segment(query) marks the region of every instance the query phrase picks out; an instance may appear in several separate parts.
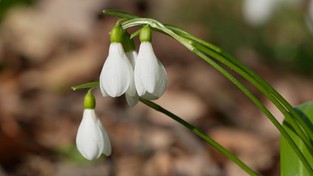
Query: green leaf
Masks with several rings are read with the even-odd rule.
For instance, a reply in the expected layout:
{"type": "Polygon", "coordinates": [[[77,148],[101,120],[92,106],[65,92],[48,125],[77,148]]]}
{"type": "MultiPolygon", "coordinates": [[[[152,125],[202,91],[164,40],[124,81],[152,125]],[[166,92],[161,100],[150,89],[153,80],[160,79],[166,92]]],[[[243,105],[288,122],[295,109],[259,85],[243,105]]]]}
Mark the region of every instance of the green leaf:
{"type": "Polygon", "coordinates": [[[99,82],[97,81],[95,82],[84,83],[82,84],[76,85],[71,87],[71,89],[75,91],[76,90],[82,89],[93,88],[99,87],[99,82]]]}
{"type": "MultiPolygon", "coordinates": [[[[280,150],[281,166],[281,175],[284,176],[310,176],[306,169],[300,160],[289,145],[286,140],[282,137],[281,138],[280,150]]],[[[305,127],[301,126],[308,138],[311,146],[313,145],[312,138],[311,133],[312,135],[313,127],[312,123],[313,121],[313,102],[309,102],[299,106],[296,108],[299,112],[300,113],[302,118],[297,120],[302,120],[306,126],[305,127]]],[[[286,118],[283,123],[283,125],[286,130],[294,141],[298,146],[301,151],[304,155],[308,162],[311,166],[313,169],[313,157],[312,155],[313,151],[309,151],[303,142],[294,131],[294,127],[289,123],[290,119],[286,118]]]]}
{"type": "Polygon", "coordinates": [[[109,9],[105,9],[107,10],[103,10],[103,13],[109,15],[116,16],[121,18],[130,19],[137,18],[139,17],[132,14],[117,10],[109,9]]]}

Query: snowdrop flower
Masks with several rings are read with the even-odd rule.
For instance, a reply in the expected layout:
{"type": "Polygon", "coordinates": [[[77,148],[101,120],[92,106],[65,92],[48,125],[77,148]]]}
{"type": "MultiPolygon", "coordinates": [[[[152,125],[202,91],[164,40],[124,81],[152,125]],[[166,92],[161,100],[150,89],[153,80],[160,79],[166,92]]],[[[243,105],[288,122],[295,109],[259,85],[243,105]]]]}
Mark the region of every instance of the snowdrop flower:
{"type": "Polygon", "coordinates": [[[165,91],[167,86],[167,76],[166,71],[164,67],[157,58],[154,53],[152,46],[150,42],[151,40],[151,31],[148,25],[141,29],[140,36],[140,40],[141,42],[134,70],[134,76],[136,89],[139,96],[145,99],[152,100],[159,98],[165,91]]]}
{"type": "Polygon", "coordinates": [[[133,70],[131,64],[128,59],[121,43],[122,39],[123,31],[120,25],[116,25],[112,30],[110,36],[111,44],[110,44],[108,56],[103,66],[100,76],[100,89],[103,96],[107,96],[108,95],[112,97],[116,97],[120,96],[126,92],[130,85],[133,78],[133,70]]]}
{"type": "MultiPolygon", "coordinates": [[[[130,39],[130,36],[126,31],[123,36],[123,46],[127,56],[132,66],[132,69],[134,69],[136,63],[137,53],[135,50],[135,45],[133,39],[130,39]]],[[[136,90],[134,79],[133,75],[128,89],[125,94],[125,95],[128,105],[132,107],[133,106],[137,104],[139,100],[139,97],[136,90]]]]}
{"type": "Polygon", "coordinates": [[[97,116],[95,112],[95,100],[92,94],[91,95],[91,90],[89,90],[84,99],[84,107],[85,107],[82,120],[78,129],[77,135],[76,138],[76,144],[79,151],[86,159],[91,160],[97,159],[102,153],[108,156],[111,154],[111,146],[109,138],[107,133],[102,124],[100,120],[97,116]]]}

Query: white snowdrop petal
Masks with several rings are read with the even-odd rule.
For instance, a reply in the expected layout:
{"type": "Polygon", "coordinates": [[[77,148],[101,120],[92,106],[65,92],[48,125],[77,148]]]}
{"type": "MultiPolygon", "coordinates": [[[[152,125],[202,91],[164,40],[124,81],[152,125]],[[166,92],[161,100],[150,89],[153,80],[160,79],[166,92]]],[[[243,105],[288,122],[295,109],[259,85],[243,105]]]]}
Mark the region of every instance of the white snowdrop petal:
{"type": "Polygon", "coordinates": [[[163,65],[161,65],[160,74],[159,72],[160,78],[158,83],[158,87],[155,89],[154,94],[155,96],[160,97],[165,91],[167,87],[167,76],[166,71],[163,65]]]}
{"type": "Polygon", "coordinates": [[[135,80],[136,88],[139,89],[138,92],[139,95],[142,95],[147,91],[152,93],[155,86],[156,80],[158,76],[157,71],[157,66],[156,68],[157,63],[157,59],[154,54],[150,43],[146,42],[142,42],[140,46],[139,53],[137,58],[137,62],[135,66],[135,80]]]}
{"type": "Polygon", "coordinates": [[[155,96],[155,95],[148,92],[145,92],[141,97],[147,100],[155,100],[159,98],[159,96],[155,96]]]}
{"type": "MultiPolygon", "coordinates": [[[[134,76],[132,76],[131,79],[131,81],[128,89],[125,94],[126,99],[129,106],[131,107],[135,105],[136,105],[139,100],[139,98],[136,89],[135,85],[134,76]]],[[[130,61],[132,68],[134,68],[136,63],[137,56],[137,52],[133,50],[133,51],[126,52],[126,55],[130,61]]]]}
{"type": "Polygon", "coordinates": [[[97,120],[97,124],[99,128],[101,131],[103,139],[103,144],[102,153],[106,155],[106,156],[110,156],[112,152],[111,144],[109,138],[108,134],[103,126],[103,125],[99,119],[97,120]]]}
{"type": "Polygon", "coordinates": [[[137,103],[139,98],[137,93],[135,85],[134,79],[132,76],[131,81],[129,87],[125,94],[126,99],[129,105],[129,106],[133,106],[137,103]]]}
{"type": "Polygon", "coordinates": [[[126,52],[126,55],[130,61],[131,64],[133,68],[135,67],[137,55],[138,55],[136,51],[128,51],[130,52],[126,52]]]}
{"type": "Polygon", "coordinates": [[[137,92],[139,96],[142,96],[146,91],[145,87],[142,82],[142,70],[141,70],[137,67],[139,67],[138,64],[139,66],[138,62],[137,64],[134,71],[134,77],[135,85],[137,92]]]}
{"type": "Polygon", "coordinates": [[[142,43],[142,52],[143,58],[145,62],[144,62],[146,66],[144,67],[143,68],[143,72],[146,74],[143,74],[143,84],[145,84],[146,90],[151,93],[154,92],[155,89],[157,85],[156,84],[159,78],[159,67],[158,60],[154,53],[151,43],[147,42],[143,42],[145,43],[142,43]]]}
{"type": "Polygon", "coordinates": [[[128,90],[127,89],[126,94],[130,95],[131,96],[136,96],[137,94],[136,88],[135,85],[134,79],[132,76],[131,80],[128,90]]]}
{"type": "Polygon", "coordinates": [[[152,46],[150,42],[142,42],[139,51],[135,67],[134,74],[135,80],[135,84],[137,91],[138,95],[146,99],[156,99],[161,96],[164,92],[166,88],[167,84],[167,77],[166,72],[163,66],[159,61],[155,55],[152,46]]]}
{"type": "MultiPolygon", "coordinates": [[[[96,118],[94,114],[91,110],[87,109],[89,110],[84,110],[84,112],[82,120],[77,133],[76,140],[77,147],[78,149],[84,157],[90,160],[95,159],[99,157],[101,153],[101,150],[99,144],[99,136],[101,135],[101,133],[98,128],[96,124],[96,118]],[[100,135],[99,135],[99,131],[100,133],[100,135]]],[[[100,138],[100,143],[102,139],[103,138],[100,138]]]]}
{"type": "Polygon", "coordinates": [[[82,120],[80,126],[79,126],[76,138],[76,144],[79,151],[86,159],[90,160],[97,159],[101,154],[105,150],[111,150],[111,147],[109,139],[104,129],[94,110],[95,109],[85,109],[84,112],[82,120]],[[100,123],[101,125],[99,125],[99,121],[100,123]]]}
{"type": "Polygon", "coordinates": [[[128,104],[131,108],[132,107],[137,104],[139,100],[139,96],[136,94],[135,96],[131,96],[126,92],[125,96],[128,104]]]}
{"type": "MultiPolygon", "coordinates": [[[[130,97],[134,97],[137,96],[137,92],[136,90],[134,78],[134,74],[132,74],[130,78],[131,79],[130,82],[129,87],[126,92],[126,95],[127,93],[130,97]]],[[[128,58],[132,66],[132,70],[134,68],[136,61],[137,56],[137,52],[135,51],[130,51],[126,53],[126,55],[128,58]]]]}
{"type": "Polygon", "coordinates": [[[142,82],[143,78],[142,78],[144,74],[145,74],[143,69],[144,65],[143,61],[141,60],[145,59],[138,56],[140,55],[138,55],[135,67],[134,68],[134,77],[135,85],[138,95],[141,96],[145,93],[146,90],[142,82]]]}
{"type": "Polygon", "coordinates": [[[102,96],[105,96],[103,97],[107,96],[108,96],[108,95],[105,90],[102,84],[100,84],[100,89],[102,96]]]}
{"type": "Polygon", "coordinates": [[[116,97],[120,96],[124,93],[125,93],[129,86],[131,79],[132,74],[133,76],[133,70],[131,65],[125,53],[121,44],[119,43],[111,43],[110,46],[109,50],[109,54],[103,66],[100,76],[100,83],[104,91],[101,91],[107,93],[108,95],[112,97],[116,97]]]}

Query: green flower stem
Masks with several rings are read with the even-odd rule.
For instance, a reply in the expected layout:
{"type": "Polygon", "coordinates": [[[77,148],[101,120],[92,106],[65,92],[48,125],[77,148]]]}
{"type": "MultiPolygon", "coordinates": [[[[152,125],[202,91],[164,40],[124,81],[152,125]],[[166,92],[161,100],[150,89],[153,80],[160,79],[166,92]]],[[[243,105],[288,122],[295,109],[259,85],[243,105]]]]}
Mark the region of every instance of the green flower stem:
{"type": "Polygon", "coordinates": [[[205,141],[207,142],[219,151],[225,155],[234,162],[240,167],[244,170],[250,175],[253,176],[257,176],[258,174],[249,167],[239,159],[237,157],[222,146],[209,136],[207,135],[199,129],[189,123],[176,115],[165,109],[159,105],[151,101],[140,98],[140,101],[146,105],[166,115],[179,123],[189,129],[195,134],[205,141]]]}

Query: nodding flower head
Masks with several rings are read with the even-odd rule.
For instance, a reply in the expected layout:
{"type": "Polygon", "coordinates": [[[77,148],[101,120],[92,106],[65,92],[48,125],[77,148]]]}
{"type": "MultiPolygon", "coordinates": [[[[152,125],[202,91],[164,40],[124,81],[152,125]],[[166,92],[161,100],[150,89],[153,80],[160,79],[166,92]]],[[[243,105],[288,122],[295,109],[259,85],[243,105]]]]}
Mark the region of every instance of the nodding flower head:
{"type": "Polygon", "coordinates": [[[139,96],[145,99],[152,100],[159,98],[165,92],[167,85],[167,76],[166,71],[164,67],[155,55],[150,41],[151,39],[151,31],[149,26],[145,26],[142,30],[141,28],[140,37],[141,42],[136,62],[134,72],[134,76],[136,89],[139,96]]]}
{"type": "Polygon", "coordinates": [[[103,66],[100,76],[100,89],[103,96],[107,96],[108,95],[112,97],[116,97],[120,96],[127,91],[131,83],[133,75],[133,69],[131,64],[125,53],[125,52],[121,43],[122,39],[123,32],[122,31],[121,26],[117,25],[112,29],[111,34],[111,44],[110,44],[108,56],[103,66]]]}
{"type": "Polygon", "coordinates": [[[110,38],[111,42],[108,56],[103,66],[100,76],[100,89],[104,97],[105,96],[118,97],[125,93],[127,102],[130,106],[134,106],[138,101],[140,96],[145,99],[152,100],[159,98],[165,91],[167,86],[167,75],[164,67],[157,58],[154,53],[151,43],[151,31],[148,25],[142,28],[140,32],[140,40],[141,42],[138,55],[135,50],[134,43],[127,32],[123,31],[120,25],[117,24],[112,30],[110,38]]]}
{"type": "Polygon", "coordinates": [[[97,116],[95,112],[95,100],[93,96],[89,90],[85,97],[84,101],[84,105],[85,107],[82,120],[78,129],[77,135],[76,138],[76,144],[79,151],[86,159],[91,160],[97,159],[102,153],[108,156],[111,154],[111,146],[109,138],[107,133],[100,120],[97,116]]]}

